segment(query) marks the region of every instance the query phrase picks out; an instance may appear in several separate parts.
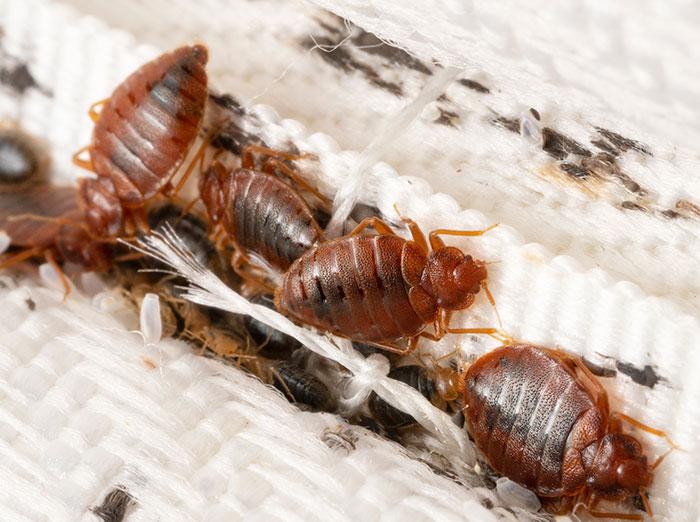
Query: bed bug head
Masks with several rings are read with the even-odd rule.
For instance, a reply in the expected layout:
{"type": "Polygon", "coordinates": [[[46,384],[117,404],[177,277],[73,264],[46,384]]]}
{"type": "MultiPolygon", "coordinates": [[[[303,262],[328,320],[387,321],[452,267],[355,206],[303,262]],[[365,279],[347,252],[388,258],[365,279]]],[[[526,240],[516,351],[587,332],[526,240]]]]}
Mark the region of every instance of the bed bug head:
{"type": "Polygon", "coordinates": [[[651,483],[653,477],[652,472],[653,468],[648,465],[646,456],[643,454],[642,447],[638,440],[631,436],[619,433],[608,433],[600,441],[594,458],[590,467],[587,482],[589,488],[599,497],[610,499],[617,499],[626,498],[640,493],[644,493],[651,483]]]}
{"type": "Polygon", "coordinates": [[[430,253],[421,280],[421,285],[426,292],[435,297],[439,307],[450,310],[459,310],[469,307],[472,303],[476,294],[485,287],[487,276],[487,270],[484,263],[473,258],[454,247],[441,247],[430,253]]]}

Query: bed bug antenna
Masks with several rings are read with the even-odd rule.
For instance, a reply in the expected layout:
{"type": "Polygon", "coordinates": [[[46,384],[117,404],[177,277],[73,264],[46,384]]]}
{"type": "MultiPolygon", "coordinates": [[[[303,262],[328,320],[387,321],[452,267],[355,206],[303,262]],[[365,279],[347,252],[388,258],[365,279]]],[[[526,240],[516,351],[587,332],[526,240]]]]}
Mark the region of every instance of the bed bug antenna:
{"type": "Polygon", "coordinates": [[[489,301],[493,309],[497,319],[499,325],[499,329],[503,331],[503,324],[494,299],[488,287],[487,281],[484,280],[481,282],[481,286],[489,301]]]}

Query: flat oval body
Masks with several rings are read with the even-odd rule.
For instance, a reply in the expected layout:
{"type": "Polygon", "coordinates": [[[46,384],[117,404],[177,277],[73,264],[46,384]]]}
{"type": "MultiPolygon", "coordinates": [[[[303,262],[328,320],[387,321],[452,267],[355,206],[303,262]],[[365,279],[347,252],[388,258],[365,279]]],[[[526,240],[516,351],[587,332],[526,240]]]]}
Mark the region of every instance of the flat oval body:
{"type": "Polygon", "coordinates": [[[119,85],[103,108],[95,125],[90,153],[93,167],[97,175],[112,178],[118,197],[126,207],[137,207],[161,191],[183,162],[196,137],[203,118],[207,93],[207,75],[204,67],[208,59],[207,49],[202,44],[180,48],[142,66],[119,85]]]}
{"type": "Polygon", "coordinates": [[[340,237],[322,244],[300,256],[285,274],[281,286],[277,292],[276,301],[281,312],[302,323],[355,340],[385,343],[417,335],[431,320],[415,310],[409,298],[411,284],[404,278],[407,268],[425,266],[426,256],[415,242],[391,235],[359,236],[340,237]]]}
{"type": "Polygon", "coordinates": [[[79,220],[82,215],[78,207],[77,192],[76,187],[44,186],[37,186],[7,193],[0,193],[0,230],[4,230],[10,237],[12,246],[19,247],[36,247],[45,248],[53,245],[63,226],[62,224],[31,219],[11,220],[7,218],[29,213],[46,217],[64,217],[79,220]]]}
{"type": "Polygon", "coordinates": [[[480,357],[467,371],[465,377],[465,398],[467,427],[475,442],[494,470],[541,496],[552,497],[575,495],[584,488],[586,477],[583,463],[585,450],[602,437],[607,429],[608,413],[607,398],[584,382],[574,358],[557,351],[529,345],[512,345],[502,347],[480,357]]]}
{"type": "Polygon", "coordinates": [[[314,410],[323,411],[329,411],[333,406],[333,399],[327,386],[317,378],[292,362],[286,361],[274,363],[273,367],[272,384],[286,396],[289,400],[311,406],[314,410]]]}
{"type": "Polygon", "coordinates": [[[224,190],[225,196],[224,227],[237,246],[245,251],[255,253],[273,266],[285,271],[298,258],[322,239],[322,232],[306,202],[288,185],[271,175],[253,170],[236,169],[227,180],[224,190]]]}

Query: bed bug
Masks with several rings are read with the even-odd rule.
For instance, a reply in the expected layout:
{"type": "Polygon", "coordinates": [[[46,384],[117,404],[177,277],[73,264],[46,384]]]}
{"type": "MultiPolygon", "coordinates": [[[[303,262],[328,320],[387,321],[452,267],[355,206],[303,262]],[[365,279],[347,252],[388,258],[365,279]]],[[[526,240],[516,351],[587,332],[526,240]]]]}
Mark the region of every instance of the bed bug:
{"type": "Polygon", "coordinates": [[[6,268],[27,259],[43,255],[46,259],[57,270],[68,295],[70,287],[57,261],[63,261],[75,263],[88,270],[104,271],[110,266],[112,258],[109,245],[93,240],[88,233],[77,203],[75,188],[49,185],[38,185],[7,193],[0,193],[0,230],[4,230],[10,239],[10,247],[17,252],[9,252],[0,263],[0,268],[6,268]]]}
{"type": "MultiPolygon", "coordinates": [[[[416,421],[411,415],[396,408],[385,401],[373,391],[368,401],[368,406],[373,418],[386,430],[391,432],[396,430],[416,423],[416,421]]],[[[430,375],[427,369],[419,365],[408,365],[392,368],[388,374],[388,377],[399,381],[409,385],[417,390],[427,399],[432,402],[436,397],[437,391],[436,384],[430,375]]]]}
{"type": "Polygon", "coordinates": [[[334,399],[328,387],[319,379],[292,361],[273,361],[270,366],[270,382],[291,401],[307,405],[317,411],[330,411],[334,406],[334,399]]]}
{"type": "MultiPolygon", "coordinates": [[[[244,319],[245,326],[250,337],[257,347],[259,354],[265,357],[277,359],[287,359],[298,349],[304,346],[296,339],[275,329],[256,319],[251,316],[247,315],[244,319]]],[[[268,294],[260,294],[250,299],[251,303],[265,306],[274,310],[274,297],[268,294]]]]}
{"type": "MultiPolygon", "coordinates": [[[[129,236],[134,228],[147,229],[144,207],[146,202],[158,194],[172,190],[170,181],[183,163],[198,135],[203,119],[208,92],[205,66],[208,60],[208,50],[204,45],[182,46],[141,66],[116,88],[109,99],[98,102],[90,108],[89,115],[95,123],[91,144],[74,154],[74,163],[95,173],[98,179],[81,179],[79,187],[80,200],[88,223],[94,234],[101,237],[117,235],[123,228],[129,236]],[[89,154],[89,159],[80,158],[85,151],[89,154]]],[[[206,139],[181,178],[175,191],[179,190],[191,172],[198,159],[202,159],[207,144],[206,139]]]]}
{"type": "MultiPolygon", "coordinates": [[[[207,237],[207,225],[205,220],[197,214],[190,212],[186,213],[185,207],[173,200],[171,200],[164,204],[152,206],[148,212],[148,220],[149,226],[152,230],[162,232],[168,227],[174,231],[177,236],[184,244],[197,261],[206,267],[231,286],[239,285],[240,281],[233,272],[228,263],[207,237]]],[[[153,260],[148,260],[145,265],[149,267],[153,264],[153,260]]]]}
{"type": "Polygon", "coordinates": [[[447,333],[472,333],[497,334],[496,328],[448,328],[452,312],[470,307],[482,288],[495,308],[494,302],[486,284],[487,274],[485,263],[465,254],[457,248],[445,246],[440,235],[479,236],[491,229],[472,231],[438,229],[429,233],[430,251],[425,236],[416,223],[407,218],[402,218],[412,233],[413,240],[401,239],[382,219],[371,217],[362,221],[350,235],[322,243],[299,257],[284,275],[280,286],[275,293],[276,306],[280,312],[301,323],[356,341],[376,344],[387,350],[402,353],[412,350],[421,336],[437,341],[447,333]],[[372,225],[378,235],[359,235],[363,230],[372,225]],[[397,347],[396,342],[408,339],[408,347],[397,347]],[[434,333],[425,332],[426,327],[433,323],[434,333]]]}
{"type": "Polygon", "coordinates": [[[48,155],[43,147],[36,138],[28,134],[15,125],[0,123],[0,191],[13,190],[31,184],[36,184],[44,181],[48,163],[48,155]]]}
{"type": "Polygon", "coordinates": [[[260,170],[254,170],[253,151],[259,151],[281,155],[285,159],[300,157],[249,145],[242,150],[242,168],[231,170],[216,161],[200,179],[200,196],[207,210],[211,222],[235,248],[232,264],[240,274],[243,262],[250,262],[250,255],[255,256],[270,267],[284,271],[302,254],[323,240],[323,232],[307,203],[296,190],[272,174],[280,169],[305,188],[319,194],[299,178],[285,163],[274,157],[269,158],[260,170]]]}
{"type": "MultiPolygon", "coordinates": [[[[648,514],[652,513],[646,495],[655,469],[666,455],[661,456],[653,465],[649,464],[638,439],[621,432],[621,422],[626,421],[639,428],[665,438],[675,447],[665,433],[646,426],[622,414],[610,412],[607,395],[604,389],[580,359],[561,351],[524,344],[503,346],[480,357],[462,374],[468,431],[493,469],[532,491],[549,503],[551,509],[564,513],[581,504],[592,511],[600,500],[620,500],[639,494],[648,514]]],[[[590,512],[593,516],[641,520],[642,515],[590,512]]]]}

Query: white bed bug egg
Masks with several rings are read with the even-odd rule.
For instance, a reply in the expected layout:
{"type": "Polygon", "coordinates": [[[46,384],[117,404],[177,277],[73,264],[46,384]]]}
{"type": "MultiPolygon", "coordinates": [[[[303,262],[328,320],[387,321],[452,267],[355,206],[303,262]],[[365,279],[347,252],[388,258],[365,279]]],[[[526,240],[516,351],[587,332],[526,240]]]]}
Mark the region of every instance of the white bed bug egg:
{"type": "MultiPolygon", "coordinates": [[[[49,263],[44,263],[39,266],[39,273],[41,281],[49,288],[65,291],[63,280],[56,267],[49,263]]],[[[74,290],[74,287],[70,281],[66,279],[71,290],[74,290]]]]}
{"type": "Polygon", "coordinates": [[[540,123],[539,122],[540,118],[539,114],[536,110],[532,108],[524,112],[520,119],[520,134],[529,141],[541,147],[543,143],[543,140],[540,123]]]}
{"type": "Polygon", "coordinates": [[[526,510],[537,511],[541,508],[541,502],[535,493],[521,486],[515,482],[505,477],[500,477],[496,483],[496,490],[498,495],[505,505],[512,507],[518,507],[526,510]]]}
{"type": "Polygon", "coordinates": [[[7,233],[3,230],[0,230],[0,254],[4,253],[9,248],[11,243],[11,239],[7,233]]]}
{"type": "Polygon", "coordinates": [[[145,345],[149,345],[158,343],[162,336],[162,324],[160,308],[160,299],[158,295],[151,293],[147,293],[144,297],[140,309],[140,330],[143,336],[145,345]]]}

